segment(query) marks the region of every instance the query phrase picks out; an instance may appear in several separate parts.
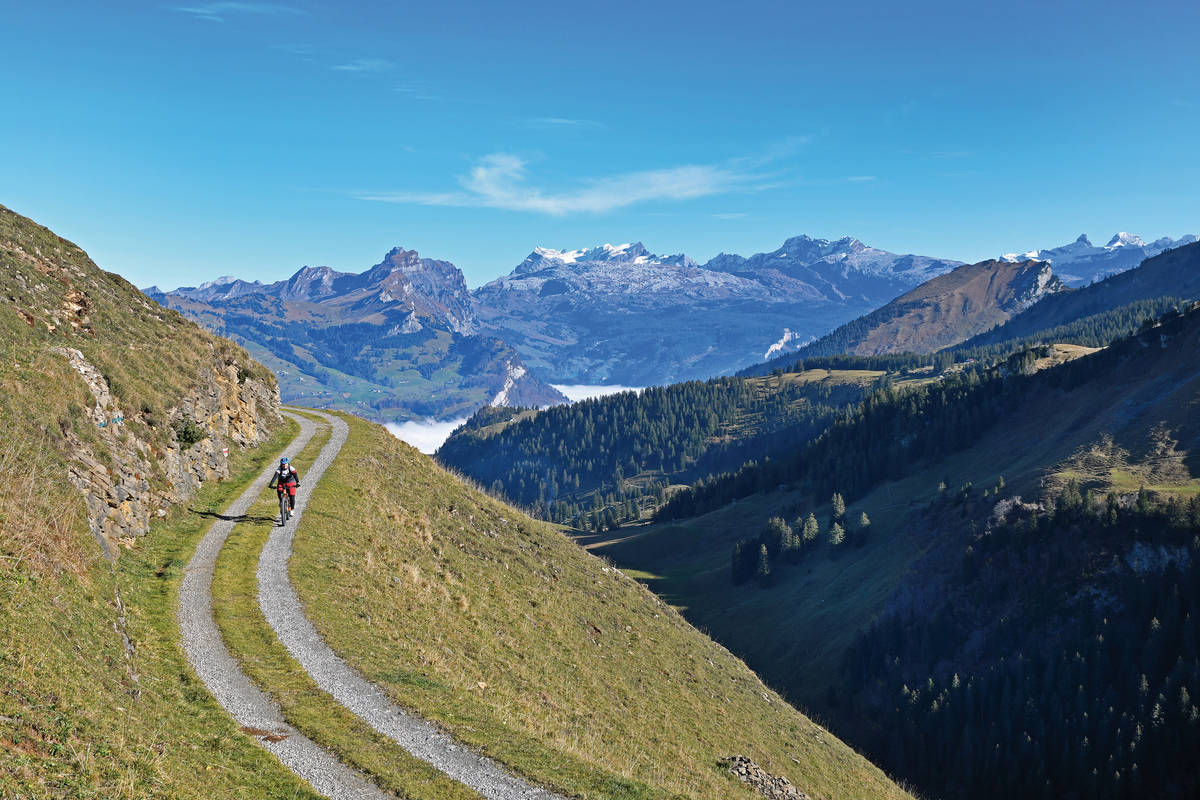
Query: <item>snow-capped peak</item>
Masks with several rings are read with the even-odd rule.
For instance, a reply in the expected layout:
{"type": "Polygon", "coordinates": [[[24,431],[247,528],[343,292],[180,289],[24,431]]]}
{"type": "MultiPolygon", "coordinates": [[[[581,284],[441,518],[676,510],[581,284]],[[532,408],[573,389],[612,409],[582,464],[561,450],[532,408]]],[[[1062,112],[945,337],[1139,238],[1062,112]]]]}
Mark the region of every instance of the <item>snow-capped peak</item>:
{"type": "Polygon", "coordinates": [[[1125,232],[1117,232],[1110,240],[1107,244],[1106,249],[1121,247],[1144,247],[1145,243],[1141,237],[1125,232]]]}
{"type": "Polygon", "coordinates": [[[588,251],[586,250],[560,250],[538,246],[533,249],[533,255],[540,256],[541,258],[558,261],[565,263],[574,263],[588,251]]]}
{"type": "Polygon", "coordinates": [[[1085,233],[1072,242],[1058,247],[1030,251],[1023,253],[1008,253],[1000,257],[1006,261],[1038,260],[1051,263],[1061,278],[1072,285],[1081,285],[1135,267],[1143,260],[1169,249],[1185,245],[1196,239],[1190,234],[1175,241],[1166,236],[1148,243],[1139,236],[1123,231],[1117,233],[1102,247],[1094,246],[1085,233]]]}
{"type": "Polygon", "coordinates": [[[630,265],[659,264],[681,266],[689,266],[693,264],[685,255],[662,256],[651,253],[639,241],[614,245],[609,242],[589,248],[564,250],[538,246],[517,270],[524,271],[533,268],[539,268],[543,261],[551,261],[563,264],[590,263],[610,263],[620,265],[630,265]]]}
{"type": "Polygon", "coordinates": [[[226,275],[214,279],[200,284],[197,288],[198,290],[202,290],[233,283],[239,279],[234,276],[226,275]]]}

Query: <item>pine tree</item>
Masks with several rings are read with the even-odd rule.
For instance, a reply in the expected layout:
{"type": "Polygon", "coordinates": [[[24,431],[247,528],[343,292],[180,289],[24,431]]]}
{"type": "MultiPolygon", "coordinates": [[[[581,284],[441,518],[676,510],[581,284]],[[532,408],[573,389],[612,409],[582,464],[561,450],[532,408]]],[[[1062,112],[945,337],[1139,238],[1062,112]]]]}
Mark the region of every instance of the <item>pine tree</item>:
{"type": "Polygon", "coordinates": [[[830,545],[835,547],[842,544],[845,539],[845,530],[839,523],[835,522],[831,526],[829,532],[829,541],[830,545]]]}
{"type": "Polygon", "coordinates": [[[871,522],[868,516],[865,512],[861,512],[859,516],[854,536],[854,546],[861,547],[865,545],[870,532],[871,522]]]}
{"type": "Polygon", "coordinates": [[[802,543],[804,547],[809,547],[815,543],[819,535],[819,524],[814,514],[811,512],[803,522],[802,529],[802,543]]]}
{"type": "Polygon", "coordinates": [[[832,516],[835,521],[839,521],[844,517],[846,509],[844,499],[840,493],[835,492],[832,497],[831,502],[832,516]]]}
{"type": "Polygon", "coordinates": [[[769,583],[771,574],[768,551],[766,545],[760,545],[757,566],[755,572],[755,577],[760,585],[765,586],[769,583]]]}
{"type": "Polygon", "coordinates": [[[792,537],[792,530],[783,518],[777,516],[769,519],[763,532],[763,541],[772,557],[778,556],[781,551],[790,549],[789,544],[792,537]]]}

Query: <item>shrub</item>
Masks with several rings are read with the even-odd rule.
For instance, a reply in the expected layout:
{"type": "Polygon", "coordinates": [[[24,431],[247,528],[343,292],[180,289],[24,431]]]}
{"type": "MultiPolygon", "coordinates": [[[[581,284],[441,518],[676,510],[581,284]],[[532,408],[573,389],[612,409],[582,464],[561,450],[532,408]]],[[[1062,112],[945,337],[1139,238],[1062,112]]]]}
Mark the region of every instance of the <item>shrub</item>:
{"type": "Polygon", "coordinates": [[[189,418],[185,418],[176,422],[173,426],[180,449],[185,451],[189,449],[208,435],[206,429],[195,421],[189,418]]]}

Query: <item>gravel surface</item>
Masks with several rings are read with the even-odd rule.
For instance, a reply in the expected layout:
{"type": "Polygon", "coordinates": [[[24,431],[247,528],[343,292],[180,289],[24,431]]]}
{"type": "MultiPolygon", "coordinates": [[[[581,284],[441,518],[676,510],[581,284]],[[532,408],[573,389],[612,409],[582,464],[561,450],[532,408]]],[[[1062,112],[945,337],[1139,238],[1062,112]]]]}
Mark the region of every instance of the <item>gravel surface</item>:
{"type": "MultiPolygon", "coordinates": [[[[285,765],[319,792],[334,800],[382,800],[393,797],[286,723],[277,705],[251,682],[225,647],[213,617],[211,587],[215,562],[238,517],[244,515],[268,484],[274,468],[273,463],[224,513],[223,518],[213,525],[199,544],[185,571],[180,590],[178,614],[183,648],[196,673],[221,705],[247,733],[253,735],[285,765]]],[[[300,452],[312,437],[316,426],[311,420],[289,414],[301,424],[301,432],[288,448],[292,453],[300,452]]],[[[294,517],[286,529],[294,530],[294,517]]]]}
{"type": "Polygon", "coordinates": [[[461,745],[433,725],[416,717],[393,703],[380,688],[362,678],[328,647],[305,615],[302,605],[290,581],[288,572],[296,521],[301,518],[313,488],[348,438],[348,425],[338,417],[319,414],[333,425],[332,436],[303,478],[304,491],[297,496],[295,515],[287,526],[276,528],[261,554],[257,573],[260,605],[268,622],[289,651],[322,689],[380,733],[392,739],[409,752],[488,798],[503,800],[530,798],[565,800],[561,796],[512,775],[496,762],[461,745]]]}

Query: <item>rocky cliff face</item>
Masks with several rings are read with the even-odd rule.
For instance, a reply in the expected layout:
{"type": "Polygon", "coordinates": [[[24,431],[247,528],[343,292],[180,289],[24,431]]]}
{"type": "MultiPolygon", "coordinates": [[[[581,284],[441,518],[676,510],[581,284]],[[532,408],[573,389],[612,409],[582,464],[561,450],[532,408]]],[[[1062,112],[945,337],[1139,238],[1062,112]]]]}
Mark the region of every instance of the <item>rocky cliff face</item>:
{"type": "Polygon", "coordinates": [[[151,519],[173,504],[186,501],[203,482],[228,476],[227,450],[260,444],[281,421],[278,389],[272,375],[231,342],[211,334],[145,298],[137,289],[116,275],[100,270],[80,248],[0,205],[0,344],[6,357],[0,360],[0,416],[6,437],[45,456],[47,471],[59,474],[83,494],[90,528],[106,554],[113,558],[120,543],[146,532],[151,519]]]}
{"type": "Polygon", "coordinates": [[[256,446],[280,420],[278,388],[259,379],[243,376],[236,364],[225,363],[213,350],[213,365],[203,372],[201,383],[166,411],[173,437],[165,448],[140,437],[125,423],[138,415],[125,410],[102,373],[75,348],[53,348],[53,352],[65,357],[93,397],[94,404],[84,412],[100,433],[99,441],[87,441],[73,432],[66,434],[69,447],[68,478],[85,496],[89,526],[106,555],[113,556],[122,542],[147,532],[151,518],[165,515],[168,506],[187,500],[204,481],[228,478],[228,447],[256,446]]]}

